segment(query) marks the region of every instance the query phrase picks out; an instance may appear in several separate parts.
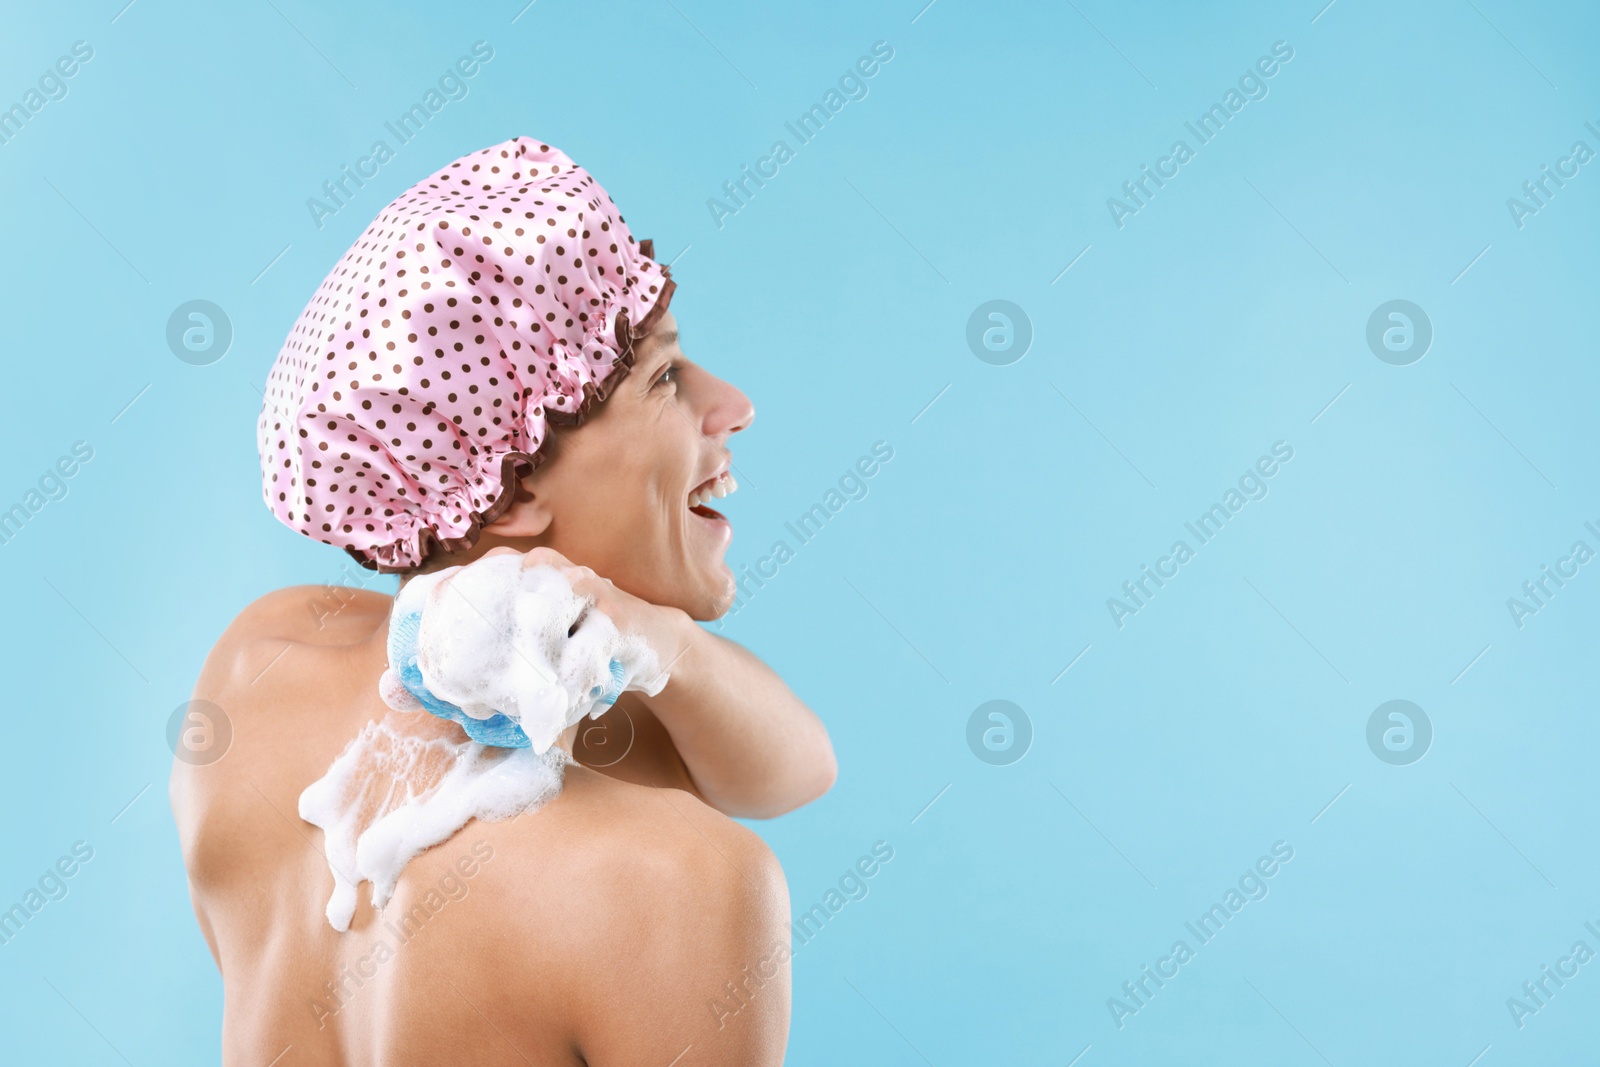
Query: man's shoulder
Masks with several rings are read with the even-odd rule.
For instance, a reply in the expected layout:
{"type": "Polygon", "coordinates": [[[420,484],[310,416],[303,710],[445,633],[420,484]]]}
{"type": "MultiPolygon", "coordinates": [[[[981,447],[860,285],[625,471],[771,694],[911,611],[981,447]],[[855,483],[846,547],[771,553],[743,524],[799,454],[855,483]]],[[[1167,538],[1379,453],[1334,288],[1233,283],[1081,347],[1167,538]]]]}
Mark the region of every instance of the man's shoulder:
{"type": "Polygon", "coordinates": [[[573,1030],[575,1043],[597,1062],[669,1061],[687,1045],[727,1031],[729,1047],[749,1051],[738,1063],[773,1062],[754,1050],[781,1047],[787,1024],[788,893],[780,865],[761,837],[684,791],[631,784],[571,766],[561,795],[536,814],[501,823],[471,824],[458,838],[492,854],[470,891],[477,904],[458,913],[463,925],[481,925],[486,914],[497,915],[492,936],[462,932],[454,951],[471,944],[476,970],[556,993],[573,1030]],[[710,1008],[730,982],[760,964],[775,983],[741,1020],[737,1039],[710,1008]]]}
{"type": "Polygon", "coordinates": [[[637,785],[613,779],[578,765],[569,765],[561,792],[537,811],[503,820],[472,820],[448,840],[421,853],[407,865],[391,905],[402,914],[427,893],[452,880],[471,882],[457,894],[467,903],[449,909],[454,950],[480,956],[479,964],[499,961],[515,972],[529,965],[573,975],[597,961],[626,957],[632,966],[644,964],[651,953],[681,939],[672,951],[683,952],[693,943],[710,952],[776,918],[787,928],[788,898],[783,872],[769,846],[757,835],[685,791],[637,785]]]}
{"type": "Polygon", "coordinates": [[[301,585],[287,587],[266,593],[244,607],[232,620],[218,641],[218,647],[230,647],[261,640],[283,641],[289,640],[312,644],[338,644],[370,634],[375,624],[385,623],[394,599],[385,594],[342,586],[301,585]]]}
{"type": "MultiPolygon", "coordinates": [[[[615,779],[577,764],[568,767],[563,793],[537,816],[563,837],[560,860],[568,876],[592,888],[596,907],[613,908],[654,896],[656,900],[711,893],[748,897],[753,904],[770,903],[775,892],[786,897],[782,873],[773,853],[761,837],[685,790],[635,784],[615,779]]],[[[519,850],[514,861],[527,867],[528,884],[553,858],[519,850]]]]}
{"type": "Polygon", "coordinates": [[[206,658],[198,689],[257,691],[255,684],[265,667],[292,645],[334,646],[351,643],[371,635],[375,627],[386,622],[392,599],[386,595],[339,586],[290,586],[264,594],[243,608],[220,635],[206,658]]]}
{"type": "Polygon", "coordinates": [[[195,726],[179,736],[225,746],[215,759],[183,742],[184,751],[176,752],[168,792],[187,850],[199,847],[208,827],[214,839],[231,842],[259,799],[244,783],[254,782],[292,811],[292,794],[275,787],[289,767],[296,782],[310,773],[300,766],[320,744],[332,751],[318,756],[324,768],[358,726],[333,740],[321,736],[347,719],[363,718],[353,696],[358,688],[370,689],[376,701],[376,673],[369,682],[360,682],[352,660],[337,646],[353,646],[385,623],[390,597],[344,589],[343,610],[318,622],[312,608],[327,592],[327,587],[301,586],[276,590],[253,601],[236,615],[208,652],[192,691],[189,719],[195,726]],[[219,774],[212,764],[227,768],[219,774]]]}

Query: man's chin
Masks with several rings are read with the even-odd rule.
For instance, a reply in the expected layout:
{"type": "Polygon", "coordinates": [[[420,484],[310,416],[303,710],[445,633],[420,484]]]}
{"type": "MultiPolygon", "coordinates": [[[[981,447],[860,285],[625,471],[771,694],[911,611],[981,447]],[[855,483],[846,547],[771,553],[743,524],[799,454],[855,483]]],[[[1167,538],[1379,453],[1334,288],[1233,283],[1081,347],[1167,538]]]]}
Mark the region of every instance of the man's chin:
{"type": "Polygon", "coordinates": [[[702,592],[693,598],[696,602],[695,609],[684,608],[689,616],[698,622],[711,622],[721,618],[729,611],[737,597],[736,577],[724,560],[718,559],[709,578],[701,583],[702,592]]]}

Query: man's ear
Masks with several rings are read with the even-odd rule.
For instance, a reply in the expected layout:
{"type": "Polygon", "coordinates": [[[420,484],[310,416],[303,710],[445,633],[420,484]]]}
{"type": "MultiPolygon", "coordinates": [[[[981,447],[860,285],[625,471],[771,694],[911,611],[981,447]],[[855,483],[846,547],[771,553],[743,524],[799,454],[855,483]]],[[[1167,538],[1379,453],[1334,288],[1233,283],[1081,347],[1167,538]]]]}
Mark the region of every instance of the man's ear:
{"type": "Polygon", "coordinates": [[[542,494],[535,492],[530,486],[531,478],[523,478],[514,487],[515,498],[513,504],[504,514],[484,528],[487,533],[506,538],[521,538],[536,537],[545,533],[551,524],[553,516],[542,494]]]}

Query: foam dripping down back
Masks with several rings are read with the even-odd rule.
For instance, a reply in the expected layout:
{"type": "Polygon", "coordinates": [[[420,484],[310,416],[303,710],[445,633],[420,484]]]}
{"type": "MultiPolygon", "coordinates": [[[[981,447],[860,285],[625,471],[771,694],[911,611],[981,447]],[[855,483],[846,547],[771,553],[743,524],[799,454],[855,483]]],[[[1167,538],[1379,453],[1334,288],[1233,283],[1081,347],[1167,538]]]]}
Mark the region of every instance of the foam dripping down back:
{"type": "Polygon", "coordinates": [[[372,906],[381,910],[391,897],[406,865],[423,851],[448,839],[471,819],[499,820],[537,809],[560,792],[567,753],[557,746],[540,755],[531,749],[501,749],[462,739],[417,737],[404,731],[405,723],[391,716],[380,722],[369,722],[333,763],[326,774],[300,794],[299,816],[323,830],[324,850],[335,884],[325,912],[331,926],[341,932],[349,929],[357,904],[357,885],[370,880],[372,906]]]}
{"type": "Polygon", "coordinates": [[[458,723],[466,735],[421,736],[404,714],[369,723],[298,800],[300,817],[324,830],[324,849],[335,884],[325,914],[335,930],[347,931],[354,916],[359,882],[372,882],[371,903],[380,910],[390,899],[406,864],[421,852],[448,839],[471,819],[499,820],[536,810],[559,793],[569,754],[554,743],[564,730],[588,716],[599,717],[624,689],[656,694],[668,681],[653,650],[637,635],[623,634],[585,598],[575,594],[562,572],[550,566],[524,567],[521,555],[499,555],[409,580],[397,598],[390,619],[387,669],[380,682],[380,696],[397,712],[427,711],[458,723]]]}

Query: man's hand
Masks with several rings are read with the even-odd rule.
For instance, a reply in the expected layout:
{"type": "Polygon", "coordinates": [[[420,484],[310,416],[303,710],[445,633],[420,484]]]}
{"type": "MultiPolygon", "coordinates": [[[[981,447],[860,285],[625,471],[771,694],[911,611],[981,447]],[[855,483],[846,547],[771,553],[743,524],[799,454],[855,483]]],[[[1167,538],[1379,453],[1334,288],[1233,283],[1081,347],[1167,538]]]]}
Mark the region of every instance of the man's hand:
{"type": "MultiPolygon", "coordinates": [[[[702,629],[681,609],[652,604],[622,590],[589,568],[576,565],[555,550],[539,547],[524,554],[523,567],[551,566],[561,570],[577,594],[592,599],[594,609],[608,615],[621,632],[638,634],[653,647],[669,680],[658,696],[627,692],[620,702],[636,699],[660,721],[699,794],[712,806],[730,816],[770,818],[812,801],[830,788],[836,776],[836,761],[827,732],[815,715],[764,662],[740,645],[702,629]]],[[[482,557],[516,551],[498,546],[482,557]]]]}
{"type": "MultiPolygon", "coordinates": [[[[670,670],[669,665],[680,657],[691,637],[686,628],[692,626],[692,620],[679,609],[652,604],[624,591],[588,567],[575,564],[554,549],[539,547],[522,554],[524,570],[547,565],[560,572],[578,596],[588,599],[593,608],[610,619],[621,633],[636,634],[644,639],[656,653],[662,671],[670,670]]],[[[497,555],[516,554],[513,548],[495,547],[479,558],[487,559],[497,555]]]]}

